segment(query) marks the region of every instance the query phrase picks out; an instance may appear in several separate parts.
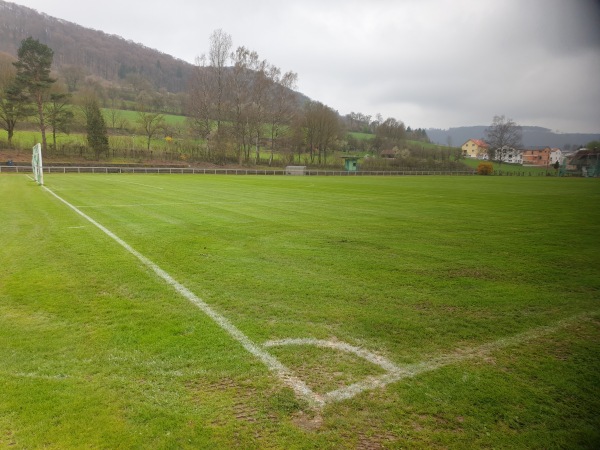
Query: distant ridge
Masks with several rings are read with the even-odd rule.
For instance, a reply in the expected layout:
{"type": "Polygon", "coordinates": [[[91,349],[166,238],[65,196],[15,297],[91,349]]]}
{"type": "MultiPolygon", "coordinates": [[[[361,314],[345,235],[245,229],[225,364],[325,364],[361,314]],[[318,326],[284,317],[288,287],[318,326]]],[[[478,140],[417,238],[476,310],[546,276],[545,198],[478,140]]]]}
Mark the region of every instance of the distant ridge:
{"type": "MultiPolygon", "coordinates": [[[[165,90],[171,93],[182,93],[187,89],[188,81],[196,68],[193,64],[118,36],[84,27],[77,24],[41,13],[33,9],[2,0],[0,0],[0,61],[5,54],[16,58],[18,48],[22,40],[30,36],[49,46],[54,52],[53,69],[58,71],[66,66],[78,66],[86,70],[88,74],[110,83],[125,84],[129,74],[139,75],[150,82],[155,90],[165,90]]],[[[545,146],[575,149],[593,140],[600,140],[600,133],[556,133],[541,127],[523,127],[523,145],[526,149],[545,146]]],[[[460,146],[470,138],[483,139],[486,126],[466,126],[446,129],[425,129],[431,142],[443,145],[460,146]]],[[[299,105],[310,99],[300,93],[296,92],[299,105]]],[[[211,30],[206,30],[207,37],[211,30]]]]}
{"type": "MultiPolygon", "coordinates": [[[[600,133],[557,133],[546,128],[534,126],[523,126],[523,148],[532,148],[545,147],[560,148],[564,150],[575,150],[589,142],[595,140],[600,140],[600,133]]],[[[432,142],[441,145],[448,145],[459,147],[471,138],[482,139],[485,137],[485,131],[488,126],[466,126],[446,129],[435,129],[431,128],[426,130],[428,136],[432,142]]]]}

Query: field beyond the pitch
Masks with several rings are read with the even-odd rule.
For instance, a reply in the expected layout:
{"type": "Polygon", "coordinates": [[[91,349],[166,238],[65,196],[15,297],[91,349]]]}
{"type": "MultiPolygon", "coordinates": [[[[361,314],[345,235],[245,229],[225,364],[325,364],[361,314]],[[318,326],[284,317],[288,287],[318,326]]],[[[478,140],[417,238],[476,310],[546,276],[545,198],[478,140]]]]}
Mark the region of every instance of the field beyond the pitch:
{"type": "MultiPolygon", "coordinates": [[[[292,177],[269,176],[74,174],[44,176],[47,187],[145,256],[217,311],[260,347],[270,341],[307,338],[359,347],[406,368],[426,368],[400,380],[318,408],[297,395],[217,324],[103,232],[23,174],[1,174],[0,187],[0,447],[23,448],[473,448],[592,448],[600,445],[600,184],[598,179],[534,177],[292,177]]],[[[283,345],[267,349],[319,395],[383,374],[380,367],[350,353],[307,345],[283,345]]]]}

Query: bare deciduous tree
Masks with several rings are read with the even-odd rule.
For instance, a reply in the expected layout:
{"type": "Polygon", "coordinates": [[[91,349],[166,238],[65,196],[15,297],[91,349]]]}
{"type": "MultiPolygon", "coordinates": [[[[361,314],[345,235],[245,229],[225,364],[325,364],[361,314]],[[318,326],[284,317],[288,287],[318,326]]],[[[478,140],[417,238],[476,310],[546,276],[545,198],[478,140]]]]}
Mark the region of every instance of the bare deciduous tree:
{"type": "Polygon", "coordinates": [[[232,45],[232,37],[221,29],[217,29],[211,34],[210,38],[209,61],[211,69],[214,73],[215,92],[214,96],[215,100],[216,111],[217,133],[221,132],[221,123],[223,119],[223,112],[224,94],[226,82],[226,67],[232,45]]]}
{"type": "Polygon", "coordinates": [[[268,75],[273,84],[269,98],[268,119],[270,129],[271,147],[270,164],[272,163],[276,146],[276,142],[286,137],[289,132],[290,128],[285,126],[293,121],[297,109],[295,99],[295,90],[298,77],[296,73],[290,71],[281,75],[280,69],[272,66],[268,75]]]}
{"type": "Polygon", "coordinates": [[[319,164],[325,163],[327,158],[327,150],[332,147],[341,130],[339,118],[337,112],[320,102],[310,101],[305,106],[303,125],[306,131],[306,143],[309,147],[311,163],[314,161],[315,151],[317,152],[318,160],[319,164]]]}
{"type": "Polygon", "coordinates": [[[252,52],[250,60],[250,70],[249,75],[251,75],[250,86],[251,90],[250,119],[250,127],[255,146],[255,162],[257,165],[260,161],[260,146],[264,132],[264,127],[267,117],[267,98],[271,85],[271,81],[267,75],[269,69],[269,65],[266,60],[260,60],[256,52],[252,52]]]}
{"type": "Polygon", "coordinates": [[[399,145],[406,137],[406,132],[405,125],[400,121],[394,118],[389,118],[379,124],[375,130],[376,136],[384,141],[385,145],[392,146],[399,145]]]}
{"type": "Polygon", "coordinates": [[[495,160],[503,158],[501,153],[503,148],[512,148],[517,149],[521,147],[522,137],[522,128],[513,121],[513,120],[502,115],[503,116],[494,116],[492,124],[485,130],[486,140],[489,146],[488,153],[489,159],[495,160]]]}
{"type": "Polygon", "coordinates": [[[237,48],[231,55],[233,63],[233,68],[229,86],[232,100],[232,131],[235,142],[236,153],[239,163],[249,159],[250,145],[250,135],[248,111],[248,105],[250,104],[249,79],[248,75],[249,65],[249,61],[251,53],[248,49],[242,46],[237,48]]]}
{"type": "Polygon", "coordinates": [[[188,117],[187,122],[193,134],[206,142],[206,156],[211,159],[211,148],[209,139],[212,129],[212,113],[213,101],[212,78],[213,73],[208,69],[206,55],[196,58],[196,69],[189,82],[189,90],[185,105],[186,112],[188,117]]]}
{"type": "Polygon", "coordinates": [[[60,132],[68,134],[74,118],[74,114],[71,108],[71,94],[64,92],[57,91],[50,94],[49,101],[45,104],[44,108],[52,134],[52,147],[55,152],[57,148],[56,141],[56,136],[57,132],[60,132]]]}
{"type": "Polygon", "coordinates": [[[150,150],[150,146],[152,138],[160,131],[164,128],[164,115],[160,113],[154,113],[143,111],[143,107],[137,114],[138,118],[137,120],[140,125],[142,132],[146,135],[147,141],[147,150],[150,150]]]}
{"type": "Polygon", "coordinates": [[[68,89],[68,93],[72,93],[77,90],[77,87],[81,80],[85,79],[85,70],[80,66],[70,65],[66,65],[61,68],[60,73],[64,79],[68,89]]]}

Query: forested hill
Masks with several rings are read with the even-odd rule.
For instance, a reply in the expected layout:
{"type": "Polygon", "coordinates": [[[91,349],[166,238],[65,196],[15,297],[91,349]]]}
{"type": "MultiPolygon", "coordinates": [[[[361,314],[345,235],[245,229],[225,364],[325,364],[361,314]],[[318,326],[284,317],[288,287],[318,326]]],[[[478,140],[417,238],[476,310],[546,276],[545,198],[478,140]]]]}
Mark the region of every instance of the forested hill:
{"type": "Polygon", "coordinates": [[[15,56],[22,40],[30,36],[49,46],[54,52],[53,69],[59,71],[68,66],[83,68],[87,74],[97,76],[112,82],[120,82],[132,75],[140,75],[152,83],[155,89],[164,89],[175,93],[183,91],[194,66],[184,61],[117,36],[94,30],[40,13],[33,9],[0,0],[0,51],[15,56]]]}

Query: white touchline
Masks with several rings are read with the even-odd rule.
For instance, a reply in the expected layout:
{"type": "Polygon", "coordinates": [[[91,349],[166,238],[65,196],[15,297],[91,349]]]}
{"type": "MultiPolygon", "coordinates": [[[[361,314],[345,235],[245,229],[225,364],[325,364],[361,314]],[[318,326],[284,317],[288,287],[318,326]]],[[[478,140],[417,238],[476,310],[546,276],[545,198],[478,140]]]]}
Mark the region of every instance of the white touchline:
{"type": "Polygon", "coordinates": [[[153,262],[140,253],[112,232],[102,225],[56,194],[46,186],[42,186],[45,190],[102,231],[123,247],[180,294],[200,309],[236,340],[249,352],[261,361],[300,397],[305,399],[314,406],[321,407],[325,404],[322,397],[314,392],[301,380],[294,376],[292,372],[277,359],[251,340],[226,318],[213,309],[201,299],[153,262]]]}

